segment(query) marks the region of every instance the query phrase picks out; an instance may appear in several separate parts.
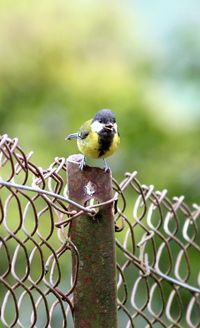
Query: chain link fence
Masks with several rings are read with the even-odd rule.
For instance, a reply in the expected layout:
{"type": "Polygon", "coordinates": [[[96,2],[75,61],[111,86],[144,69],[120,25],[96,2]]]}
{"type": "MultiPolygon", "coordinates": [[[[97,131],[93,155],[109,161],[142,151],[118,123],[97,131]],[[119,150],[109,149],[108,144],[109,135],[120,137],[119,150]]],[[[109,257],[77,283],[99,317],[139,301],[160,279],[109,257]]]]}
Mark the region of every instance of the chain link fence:
{"type": "MultiPolygon", "coordinates": [[[[84,207],[68,198],[66,173],[67,172],[66,158],[56,158],[49,168],[44,170],[36,165],[30,160],[32,153],[26,155],[20,147],[16,138],[12,139],[5,135],[0,137],[0,320],[2,327],[74,327],[73,320],[73,292],[76,286],[79,267],[79,251],[70,239],[69,232],[70,222],[78,217],[83,212],[93,215],[96,205],[90,204],[84,207]],[[73,279],[72,274],[71,254],[76,257],[73,279]],[[70,211],[68,204],[76,205],[77,211],[70,211]]],[[[123,181],[119,183],[113,179],[113,199],[108,202],[114,202],[117,259],[118,320],[120,328],[129,327],[190,327],[195,328],[200,327],[200,305],[199,301],[200,287],[199,261],[200,257],[199,226],[200,206],[194,204],[192,209],[184,202],[184,197],[175,197],[171,200],[167,198],[167,191],[155,191],[154,186],[142,185],[137,178],[137,172],[125,174],[123,181]]],[[[98,204],[99,207],[106,204],[98,204]]]]}

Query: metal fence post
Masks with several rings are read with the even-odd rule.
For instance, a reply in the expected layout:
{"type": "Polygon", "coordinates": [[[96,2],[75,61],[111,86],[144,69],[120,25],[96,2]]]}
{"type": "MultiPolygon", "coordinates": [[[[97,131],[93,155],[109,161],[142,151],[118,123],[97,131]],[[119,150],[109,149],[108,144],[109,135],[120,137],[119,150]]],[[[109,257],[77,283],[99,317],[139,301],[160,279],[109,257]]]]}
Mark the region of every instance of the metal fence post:
{"type": "MultiPolygon", "coordinates": [[[[117,328],[117,307],[116,284],[116,270],[115,247],[114,231],[113,208],[112,203],[99,208],[98,213],[93,218],[86,214],[84,214],[72,221],[70,229],[70,233],[71,239],[78,249],[80,258],[80,262],[78,274],[78,279],[76,287],[74,291],[74,314],[75,328],[117,328]]],[[[73,155],[68,158],[68,186],[69,198],[83,205],[87,204],[92,198],[99,202],[104,202],[112,198],[112,186],[111,173],[105,171],[99,168],[91,167],[87,167],[82,171],[78,168],[82,155],[73,155]]],[[[75,256],[72,255],[72,261],[73,269],[75,266],[75,256]]],[[[71,206],[70,209],[76,209],[71,206]]]]}

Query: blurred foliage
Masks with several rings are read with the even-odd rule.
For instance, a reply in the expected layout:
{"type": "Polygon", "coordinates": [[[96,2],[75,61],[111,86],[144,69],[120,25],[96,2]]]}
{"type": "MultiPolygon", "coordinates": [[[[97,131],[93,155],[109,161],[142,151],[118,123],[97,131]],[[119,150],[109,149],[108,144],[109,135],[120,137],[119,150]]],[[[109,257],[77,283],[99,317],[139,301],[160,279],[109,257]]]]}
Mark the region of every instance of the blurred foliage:
{"type": "MultiPolygon", "coordinates": [[[[184,194],[188,203],[199,202],[200,192],[199,186],[200,182],[199,168],[200,156],[199,150],[200,116],[198,97],[200,78],[199,54],[200,28],[189,21],[182,20],[177,29],[171,30],[164,43],[158,44],[149,37],[153,31],[149,31],[145,21],[135,7],[133,2],[89,0],[72,1],[32,0],[0,0],[0,133],[19,138],[20,144],[25,151],[34,150],[34,162],[43,167],[48,167],[55,157],[60,156],[65,157],[77,151],[76,144],[63,141],[66,135],[77,130],[82,122],[90,118],[101,108],[110,108],[116,113],[121,137],[120,149],[109,161],[115,178],[120,181],[126,171],[138,170],[140,181],[146,184],[154,184],[157,190],[168,189],[170,196],[184,194]]],[[[162,29],[162,20],[158,25],[158,29],[162,29]]],[[[168,13],[169,25],[171,15],[168,13]]]]}
{"type": "Polygon", "coordinates": [[[27,151],[34,150],[34,157],[39,166],[47,167],[56,156],[66,156],[77,151],[75,143],[66,143],[63,138],[69,133],[78,129],[82,122],[90,118],[101,108],[111,108],[116,114],[119,124],[121,139],[120,150],[109,160],[114,174],[119,180],[127,169],[139,171],[141,181],[147,184],[155,184],[157,189],[168,188],[170,195],[185,194],[189,202],[198,201],[200,195],[199,184],[199,121],[198,116],[181,127],[184,113],[176,114],[177,97],[184,98],[187,88],[197,91],[200,79],[198,56],[199,52],[198,33],[193,33],[192,27],[183,22],[177,31],[168,36],[169,47],[161,50],[157,44],[152,45],[146,32],[146,40],[141,35],[145,25],[133,4],[110,1],[91,1],[67,2],[62,0],[54,1],[28,1],[0,0],[0,132],[20,139],[20,143],[27,151]],[[174,93],[174,101],[164,90],[168,84],[174,93]]]}

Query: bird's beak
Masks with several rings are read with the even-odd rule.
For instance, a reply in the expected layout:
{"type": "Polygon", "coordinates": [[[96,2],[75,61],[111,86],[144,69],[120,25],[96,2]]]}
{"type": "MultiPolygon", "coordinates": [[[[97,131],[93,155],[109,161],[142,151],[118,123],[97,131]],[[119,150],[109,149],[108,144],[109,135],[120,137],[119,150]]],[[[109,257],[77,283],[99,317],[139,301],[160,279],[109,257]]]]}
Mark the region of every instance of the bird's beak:
{"type": "Polygon", "coordinates": [[[108,130],[112,131],[114,127],[115,126],[111,123],[107,123],[109,124],[105,124],[105,129],[108,130]]]}

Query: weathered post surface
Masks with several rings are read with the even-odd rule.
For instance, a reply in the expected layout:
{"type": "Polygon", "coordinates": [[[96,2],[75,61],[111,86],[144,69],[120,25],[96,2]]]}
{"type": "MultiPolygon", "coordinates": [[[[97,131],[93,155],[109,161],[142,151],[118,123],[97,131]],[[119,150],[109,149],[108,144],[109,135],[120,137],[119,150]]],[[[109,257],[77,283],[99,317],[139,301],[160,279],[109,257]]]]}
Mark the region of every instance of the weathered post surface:
{"type": "MultiPolygon", "coordinates": [[[[84,214],[72,221],[70,232],[71,240],[77,247],[80,257],[80,262],[77,285],[74,291],[74,312],[75,328],[117,328],[117,323],[116,268],[113,211],[113,204],[111,203],[99,208],[98,214],[93,217],[84,214]]],[[[73,155],[68,158],[68,186],[69,198],[84,206],[92,199],[99,203],[104,202],[112,198],[112,188],[111,173],[95,167],[86,167],[82,172],[78,166],[83,155],[73,155]]],[[[73,269],[75,267],[76,257],[72,256],[73,269]]],[[[78,209],[72,206],[69,208],[77,210],[78,209]]]]}

